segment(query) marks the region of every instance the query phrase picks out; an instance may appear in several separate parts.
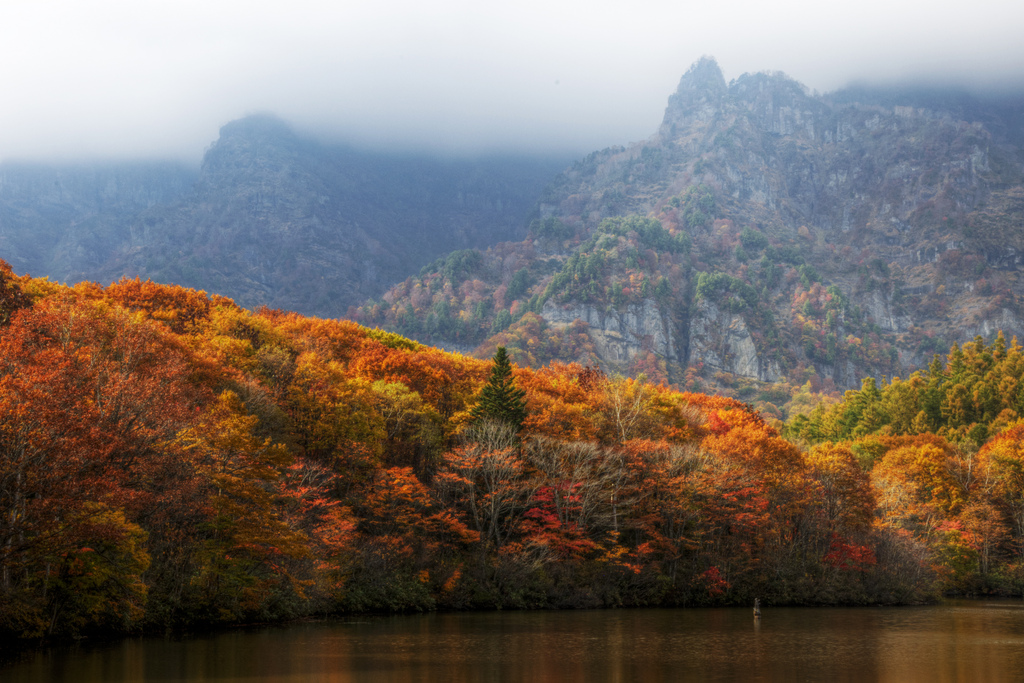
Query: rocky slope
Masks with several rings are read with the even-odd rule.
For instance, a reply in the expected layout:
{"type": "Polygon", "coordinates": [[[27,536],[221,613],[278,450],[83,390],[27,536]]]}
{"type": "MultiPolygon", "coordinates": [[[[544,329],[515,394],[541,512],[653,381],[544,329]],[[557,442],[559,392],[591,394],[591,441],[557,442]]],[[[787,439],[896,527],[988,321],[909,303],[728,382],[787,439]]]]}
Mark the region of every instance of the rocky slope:
{"type": "MultiPolygon", "coordinates": [[[[494,310],[480,318],[474,343],[530,314],[558,327],[574,316],[586,322],[602,364],[621,371],[664,366],[669,380],[686,383],[696,376],[730,385],[737,381],[811,383],[827,388],[858,387],[861,375],[904,374],[956,340],[1005,329],[1008,335],[1024,333],[1020,269],[1024,252],[1024,132],[1021,103],[909,92],[857,90],[818,96],[782,74],[747,74],[727,84],[714,60],[703,58],[683,76],[656,134],[640,144],[595,152],[563,173],[543,194],[530,240],[480,257],[486,266],[471,289],[476,311],[494,310]],[[511,301],[506,292],[521,269],[529,286],[511,301]],[[621,218],[654,221],[657,228],[622,227],[621,218]],[[654,231],[688,242],[687,250],[675,250],[654,231]]],[[[434,339],[444,336],[409,321],[427,319],[441,299],[450,316],[466,309],[463,283],[453,280],[451,292],[426,273],[418,283],[430,286],[430,295],[416,303],[406,294],[418,285],[411,280],[361,311],[365,319],[402,324],[404,330],[434,339]]]]}
{"type": "MultiPolygon", "coordinates": [[[[608,150],[566,174],[545,198],[541,212],[586,225],[612,213],[655,213],[684,188],[699,185],[714,193],[717,220],[690,229],[709,270],[723,270],[748,281],[763,241],[798,254],[788,265],[813,267],[824,285],[834,285],[901,352],[901,366],[922,364],[932,350],[930,335],[958,338],[991,333],[999,326],[1016,335],[1024,330],[1018,312],[1020,254],[1024,244],[1024,178],[1018,117],[979,104],[956,111],[924,109],[909,103],[882,106],[864,91],[859,102],[846,93],[817,98],[782,74],[748,74],[727,85],[715,63],[705,58],[686,74],[669,102],[661,129],[651,140],[627,150],[608,150]],[[743,244],[743,229],[760,233],[752,247],[743,244]],[[988,122],[958,119],[955,114],[972,113],[988,122]]],[[[842,335],[842,323],[827,326],[842,335]]],[[[842,373],[842,368],[824,368],[828,374],[842,373]]],[[[782,265],[778,252],[768,259],[782,265]]],[[[810,352],[805,360],[821,361],[810,352]]],[[[803,324],[790,314],[789,323],[803,324]]]]}

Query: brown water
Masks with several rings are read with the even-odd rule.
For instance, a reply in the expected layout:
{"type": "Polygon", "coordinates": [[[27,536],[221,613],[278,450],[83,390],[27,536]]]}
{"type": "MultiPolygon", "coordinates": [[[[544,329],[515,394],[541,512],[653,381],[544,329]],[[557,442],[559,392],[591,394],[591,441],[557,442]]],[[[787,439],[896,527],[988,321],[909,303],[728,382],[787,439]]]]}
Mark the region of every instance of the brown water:
{"type": "Polygon", "coordinates": [[[965,601],[921,608],[765,608],[758,624],[748,609],[457,613],[350,619],[223,633],[185,639],[133,639],[107,645],[55,649],[29,655],[0,669],[2,683],[75,682],[297,682],[301,681],[432,682],[494,681],[498,682],[635,681],[1024,681],[1024,601],[965,601]]]}

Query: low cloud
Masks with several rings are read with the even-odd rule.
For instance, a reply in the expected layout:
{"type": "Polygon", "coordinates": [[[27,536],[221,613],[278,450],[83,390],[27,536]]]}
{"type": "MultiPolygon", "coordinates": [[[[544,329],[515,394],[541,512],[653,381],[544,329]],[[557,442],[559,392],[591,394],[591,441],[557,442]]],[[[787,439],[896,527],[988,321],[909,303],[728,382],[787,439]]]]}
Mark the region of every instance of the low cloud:
{"type": "Polygon", "coordinates": [[[0,157],[49,160],[91,157],[174,157],[197,161],[223,123],[255,111],[271,111],[309,131],[362,145],[411,148],[458,154],[482,151],[579,153],[645,138],[657,129],[667,98],[688,66],[705,53],[716,56],[728,80],[748,71],[783,71],[817,91],[830,91],[853,81],[888,83],[921,80],[980,88],[1019,88],[1022,82],[1024,6],[988,0],[971,4],[866,2],[837,6],[791,2],[574,2],[483,3],[442,0],[434,3],[297,1],[272,7],[251,1],[139,0],[6,0],[0,7],[0,157]]]}

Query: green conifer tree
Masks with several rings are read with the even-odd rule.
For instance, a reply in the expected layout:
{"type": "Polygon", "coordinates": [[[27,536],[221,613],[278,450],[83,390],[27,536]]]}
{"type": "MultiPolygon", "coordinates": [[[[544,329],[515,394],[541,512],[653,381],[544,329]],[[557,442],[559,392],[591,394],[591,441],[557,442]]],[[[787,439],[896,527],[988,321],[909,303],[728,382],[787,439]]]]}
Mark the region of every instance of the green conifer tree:
{"type": "MultiPolygon", "coordinates": [[[[945,370],[938,354],[934,354],[928,369],[927,383],[921,397],[920,405],[921,409],[925,414],[926,422],[932,428],[936,428],[944,422],[941,413],[941,405],[944,397],[946,377],[945,370]]],[[[920,422],[918,426],[925,424],[925,422],[920,422]]]]}
{"type": "Polygon", "coordinates": [[[494,363],[488,383],[484,386],[477,404],[472,410],[471,415],[474,421],[491,420],[507,423],[518,432],[526,416],[525,390],[515,387],[511,366],[505,347],[499,346],[493,358],[494,363]]]}
{"type": "Polygon", "coordinates": [[[997,334],[996,338],[993,342],[991,351],[995,360],[1001,362],[1006,358],[1007,352],[1007,345],[1003,331],[1000,329],[997,334]]]}
{"type": "Polygon", "coordinates": [[[966,372],[965,359],[963,352],[958,344],[954,342],[947,359],[948,373],[950,380],[954,383],[963,379],[966,372]]]}

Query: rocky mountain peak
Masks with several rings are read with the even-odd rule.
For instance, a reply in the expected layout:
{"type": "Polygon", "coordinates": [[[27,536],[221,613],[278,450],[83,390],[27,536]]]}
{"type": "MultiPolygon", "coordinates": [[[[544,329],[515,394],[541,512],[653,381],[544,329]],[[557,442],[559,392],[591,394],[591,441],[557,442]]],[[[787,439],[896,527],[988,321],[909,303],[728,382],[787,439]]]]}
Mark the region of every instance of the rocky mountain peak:
{"type": "Polygon", "coordinates": [[[688,69],[681,78],[676,94],[701,90],[722,92],[726,91],[726,83],[720,67],[713,56],[703,56],[688,69]]]}
{"type": "Polygon", "coordinates": [[[777,135],[794,136],[813,139],[820,133],[819,129],[832,110],[820,98],[815,96],[802,84],[781,72],[763,72],[754,74],[744,74],[729,85],[730,100],[739,108],[748,111],[752,116],[752,120],[761,131],[777,135]]]}
{"type": "Polygon", "coordinates": [[[222,126],[218,140],[213,144],[204,156],[201,169],[201,185],[235,182],[240,171],[248,174],[273,172],[288,164],[286,160],[300,154],[301,141],[285,122],[271,115],[262,114],[245,117],[222,126]]]}
{"type": "Polygon", "coordinates": [[[682,136],[686,137],[705,127],[723,114],[728,118],[743,112],[756,127],[765,132],[783,135],[801,134],[812,139],[816,136],[816,120],[828,114],[829,107],[803,85],[781,72],[764,72],[744,74],[727,85],[717,62],[712,57],[704,57],[693,65],[682,78],[676,92],[669,99],[660,133],[662,141],[666,142],[682,136]]]}
{"type": "Polygon", "coordinates": [[[690,67],[680,80],[677,90],[669,99],[662,127],[662,132],[671,132],[672,126],[684,118],[696,116],[704,119],[713,113],[722,99],[729,91],[721,70],[715,59],[709,56],[704,56],[690,67]]]}
{"type": "Polygon", "coordinates": [[[236,139],[243,139],[251,141],[281,141],[295,138],[295,134],[287,123],[274,115],[266,114],[256,114],[232,121],[222,126],[220,130],[220,141],[226,141],[236,139]]]}

